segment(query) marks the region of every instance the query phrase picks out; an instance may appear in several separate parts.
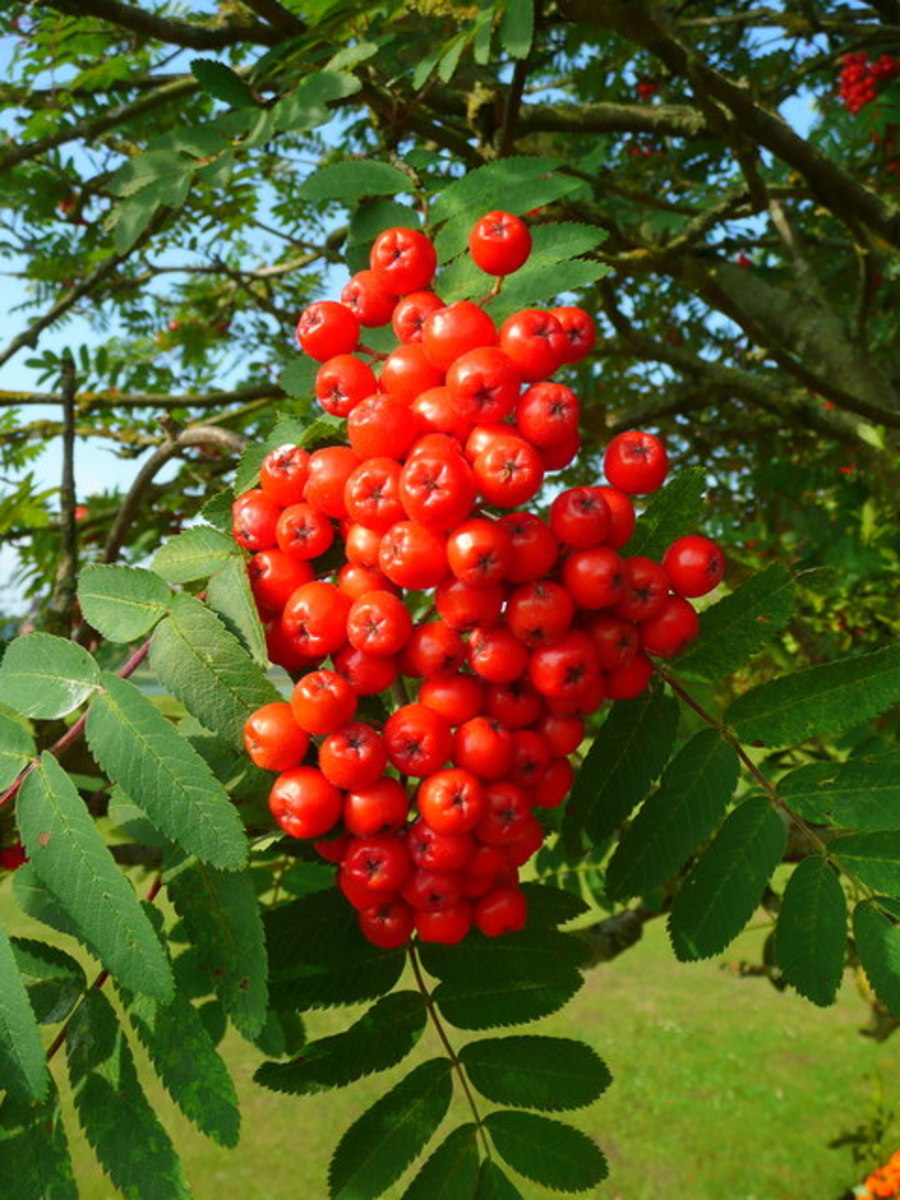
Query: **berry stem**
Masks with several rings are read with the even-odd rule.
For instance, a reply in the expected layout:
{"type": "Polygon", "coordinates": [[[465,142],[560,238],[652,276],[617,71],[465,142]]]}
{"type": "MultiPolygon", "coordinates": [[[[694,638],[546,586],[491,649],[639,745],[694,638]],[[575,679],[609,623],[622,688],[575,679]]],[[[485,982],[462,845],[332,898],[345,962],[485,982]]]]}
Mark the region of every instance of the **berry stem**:
{"type": "Polygon", "coordinates": [[[426,1003],[427,1010],[436,1032],[458,1077],[484,1148],[485,1154],[488,1159],[492,1158],[491,1146],[476,1102],[468,1081],[462,1064],[448,1038],[435,1003],[425,981],[415,946],[411,944],[408,951],[410,963],[419,989],[426,1003]]]}

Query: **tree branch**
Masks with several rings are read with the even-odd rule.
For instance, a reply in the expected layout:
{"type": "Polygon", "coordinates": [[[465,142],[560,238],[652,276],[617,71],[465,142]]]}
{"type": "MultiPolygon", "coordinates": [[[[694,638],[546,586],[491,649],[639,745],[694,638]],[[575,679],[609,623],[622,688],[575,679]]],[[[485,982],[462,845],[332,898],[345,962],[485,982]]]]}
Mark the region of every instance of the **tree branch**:
{"type": "MultiPolygon", "coordinates": [[[[233,403],[241,404],[262,399],[283,399],[288,394],[277,384],[263,383],[231,391],[218,391],[193,395],[174,395],[149,393],[81,392],[74,395],[76,412],[81,416],[97,409],[134,409],[151,408],[164,409],[221,408],[233,403]]],[[[34,392],[0,391],[0,406],[20,406],[62,404],[65,398],[61,392],[44,393],[34,392]]]]}
{"type": "Polygon", "coordinates": [[[196,24],[175,18],[160,17],[141,8],[114,0],[43,0],[43,5],[73,17],[94,17],[145,37],[191,49],[214,50],[249,42],[269,46],[278,45],[282,35],[276,30],[265,25],[253,24],[242,25],[228,24],[215,26],[196,24]]]}
{"type": "Polygon", "coordinates": [[[277,0],[242,0],[243,6],[254,12],[265,21],[289,37],[295,37],[302,36],[307,30],[306,24],[297,16],[283,7],[277,0]]]}

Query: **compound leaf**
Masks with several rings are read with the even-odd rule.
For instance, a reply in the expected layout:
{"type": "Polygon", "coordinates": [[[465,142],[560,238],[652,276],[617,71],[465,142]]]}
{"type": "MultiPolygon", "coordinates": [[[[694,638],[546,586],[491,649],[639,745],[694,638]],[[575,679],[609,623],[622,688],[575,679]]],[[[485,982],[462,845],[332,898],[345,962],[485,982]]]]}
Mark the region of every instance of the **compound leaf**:
{"type": "Polygon", "coordinates": [[[517,1172],[527,1178],[558,1191],[571,1192],[584,1191],[602,1181],[608,1173],[605,1157],[592,1140],[584,1133],[562,1122],[536,1114],[501,1110],[485,1117],[485,1124],[500,1156],[517,1172]]]}
{"type": "Polygon", "coordinates": [[[256,708],[281,698],[274,686],[217,617],[198,600],[188,595],[180,595],[175,598],[171,613],[157,627],[152,638],[151,665],[161,683],[207,728],[215,731],[236,746],[243,745],[242,730],[246,719],[256,708]]]}
{"type": "Polygon", "coordinates": [[[656,791],[646,800],[613,854],[607,869],[606,882],[608,894],[618,900],[642,894],[662,883],[673,874],[724,813],[737,782],[740,764],[733,749],[714,729],[700,732],[687,742],[667,767],[656,791]]]}
{"type": "Polygon", "coordinates": [[[137,687],[113,674],[103,675],[104,692],[94,700],[88,712],[86,735],[93,756],[112,781],[122,787],[129,797],[167,837],[203,861],[224,869],[239,869],[246,860],[246,839],[241,821],[226,792],[200,755],[137,687]]]}
{"type": "Polygon", "coordinates": [[[677,674],[708,679],[722,679],[742,666],[767,644],[784,628],[792,615],[795,603],[795,591],[793,578],[784,563],[774,563],[752,576],[739,587],[700,614],[700,633],[696,640],[677,660],[677,674]]]}
{"type": "Polygon", "coordinates": [[[167,889],[220,999],[238,1031],[250,1041],[258,1035],[266,1021],[268,997],[266,976],[267,962],[262,923],[252,877],[248,871],[228,872],[191,861],[175,871],[167,881],[167,889]]]}
{"type": "Polygon", "coordinates": [[[853,914],[853,929],[856,948],[862,966],[877,997],[900,1020],[900,927],[880,910],[877,899],[863,901],[856,905],[853,914]]]}
{"type": "Polygon", "coordinates": [[[425,1026],[427,1015],[426,1002],[419,992],[401,991],[382,998],[345,1032],[305,1045],[299,1057],[288,1063],[266,1062],[258,1069],[254,1077],[257,1082],[273,1090],[293,1094],[308,1094],[348,1084],[366,1075],[383,1070],[400,1062],[414,1048],[425,1026]]]}
{"type": "Polygon", "coordinates": [[[499,1104],[510,1104],[550,1111],[560,1111],[582,1107],[594,1101],[610,1084],[611,1076],[603,1060],[585,1043],[566,1038],[522,1035],[478,1040],[468,1044],[458,1052],[473,1085],[487,1098],[499,1104]]]}
{"type": "Polygon", "coordinates": [[[776,928],[774,947],[776,961],[788,982],[813,1003],[824,1007],[833,1003],[842,978],[847,937],[847,906],[844,892],[838,877],[826,859],[814,854],[800,862],[794,870],[784,891],[776,928]]]}
{"type": "Polygon", "coordinates": [[[705,958],[720,952],[740,932],[758,905],[767,882],[783,854],[786,841],[786,829],[777,812],[765,797],[750,797],[731,812],[711,843],[699,857],[684,880],[674,902],[669,921],[669,934],[676,955],[681,961],[705,958]]]}
{"type": "Polygon", "coordinates": [[[829,843],[829,852],[838,862],[844,871],[875,891],[890,896],[900,896],[900,830],[854,833],[838,837],[829,843]]]}
{"type": "Polygon", "coordinates": [[[474,1200],[479,1174],[479,1157],[477,1141],[477,1127],[473,1124],[466,1124],[452,1131],[438,1148],[431,1154],[403,1194],[402,1200],[474,1200]]]}
{"type": "Polygon", "coordinates": [[[128,880],[121,873],[69,776],[47,751],[34,771],[28,777],[20,790],[17,807],[18,822],[31,867],[87,943],[116,978],[133,990],[167,1000],[174,990],[170,967],[152,928],[128,880]]]}
{"type": "Polygon", "coordinates": [[[690,467],[680,472],[652,496],[636,525],[635,530],[624,551],[629,557],[637,555],[659,560],[668,546],[676,539],[695,530],[700,520],[706,483],[706,473],[703,467],[690,467]]]}
{"type": "Polygon", "coordinates": [[[300,197],[311,201],[332,200],[354,200],[361,196],[390,195],[414,190],[414,184],[406,173],[386,163],[372,160],[355,159],[324,166],[306,179],[296,193],[300,197]]]}
{"type": "Polygon", "coordinates": [[[231,559],[244,560],[234,539],[226,533],[209,525],[198,525],[184,531],[166,542],[156,553],[152,562],[153,571],[170,584],[182,584],[208,578],[212,573],[231,559]]]}
{"type": "Polygon", "coordinates": [[[130,1048],[111,1004],[99,990],[91,989],[67,1026],[66,1053],[74,1104],[85,1135],[115,1187],[134,1200],[155,1200],[164,1194],[168,1200],[190,1200],[190,1192],[169,1137],[158,1120],[141,1087],[130,1048]]]}
{"type": "Polygon", "coordinates": [[[49,1079],[46,1062],[35,1015],[8,936],[0,923],[0,1075],[4,1089],[17,1099],[41,1102],[48,1095],[49,1079]]]}
{"type": "Polygon", "coordinates": [[[596,844],[611,836],[644,795],[667,761],[674,743],[680,708],[675,700],[661,691],[649,691],[638,699],[616,702],[599,730],[577,774],[567,803],[563,826],[563,838],[567,840],[583,828],[596,844]]]}
{"type": "Polygon", "coordinates": [[[725,718],[743,740],[769,746],[788,746],[812,737],[839,734],[876,716],[900,698],[900,646],[890,646],[877,651],[816,666],[789,674],[756,687],[733,700],[725,718]]]}
{"type": "Polygon", "coordinates": [[[887,754],[874,758],[856,758],[843,762],[817,762],[795,769],[781,779],[778,785],[779,794],[790,808],[809,821],[871,832],[896,828],[900,825],[900,755],[887,754]]]}
{"type": "Polygon", "coordinates": [[[99,685],[99,669],[94,659],[83,647],[68,639],[45,633],[37,632],[13,639],[9,644],[0,667],[0,702],[26,716],[47,719],[61,717],[76,709],[99,685]]]}
{"type": "Polygon", "coordinates": [[[522,1200],[521,1194],[496,1162],[490,1159],[486,1159],[482,1162],[479,1176],[478,1189],[474,1200],[522,1200]]]}
{"type": "Polygon", "coordinates": [[[329,1195],[332,1200],[374,1200],[397,1179],[432,1137],[448,1109],[452,1093],[451,1062],[445,1058],[436,1058],[421,1064],[365,1112],[343,1135],[334,1153],[329,1170],[329,1195]]]}
{"type": "Polygon", "coordinates": [[[104,637],[114,642],[127,643],[145,634],[167,613],[171,596],[171,590],[160,576],[150,570],[122,565],[98,565],[87,566],[80,575],[78,585],[78,597],[85,620],[104,637]]]}

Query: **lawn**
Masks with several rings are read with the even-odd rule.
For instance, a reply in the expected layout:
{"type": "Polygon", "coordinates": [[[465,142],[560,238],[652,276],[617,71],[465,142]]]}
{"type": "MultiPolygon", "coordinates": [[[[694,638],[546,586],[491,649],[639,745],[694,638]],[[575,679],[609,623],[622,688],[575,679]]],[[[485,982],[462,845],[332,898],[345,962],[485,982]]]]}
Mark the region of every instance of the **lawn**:
{"type": "MultiPolygon", "coordinates": [[[[613,1087],[591,1107],[569,1118],[596,1139],[609,1159],[610,1178],[594,1195],[611,1200],[835,1200],[860,1178],[847,1149],[829,1149],[828,1141],[870,1116],[878,1078],[890,1093],[897,1076],[897,1047],[892,1041],[880,1046],[857,1032],[868,1015],[849,974],[833,1009],[818,1009],[791,993],[779,994],[762,978],[741,978],[715,961],[685,966],[673,960],[661,921],[648,926],[644,940],[615,962],[592,970],[578,996],[561,1012],[543,1021],[532,1031],[585,1038],[603,1056],[614,1075],[613,1087]]],[[[408,1064],[339,1092],[300,1099],[262,1091],[252,1080],[258,1053],[232,1033],[222,1045],[241,1095],[244,1133],[236,1151],[222,1150],[201,1136],[176,1112],[152,1080],[147,1089],[182,1156],[197,1200],[325,1200],[328,1156],[348,1123],[409,1069],[408,1064]]],[[[116,1198],[71,1119],[70,1136],[83,1200],[116,1198]]],[[[313,1036],[337,1031],[347,1023],[347,1012],[314,1013],[307,1024],[313,1036]]],[[[749,932],[727,953],[728,961],[752,956],[759,937],[749,932]]],[[[522,1181],[521,1190],[527,1200],[541,1200],[548,1192],[522,1181]]],[[[437,1042],[422,1040],[415,1062],[438,1052],[437,1042]]],[[[0,915],[12,916],[7,887],[0,888],[0,915]]],[[[445,1128],[468,1118],[461,1104],[451,1111],[445,1128]]],[[[412,1171],[388,1195],[398,1200],[412,1171]]],[[[451,1031],[460,1045],[472,1035],[451,1031]]],[[[67,1113],[72,1110],[62,1081],[67,1113]]]]}

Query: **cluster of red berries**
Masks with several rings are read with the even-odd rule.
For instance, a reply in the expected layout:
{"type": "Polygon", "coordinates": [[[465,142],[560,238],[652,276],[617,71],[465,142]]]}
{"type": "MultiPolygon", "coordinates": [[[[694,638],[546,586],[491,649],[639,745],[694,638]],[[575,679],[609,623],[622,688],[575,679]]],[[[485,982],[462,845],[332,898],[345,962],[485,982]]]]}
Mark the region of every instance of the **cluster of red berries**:
{"type": "MultiPolygon", "coordinates": [[[[436,269],[435,249],[424,233],[397,227],[374,241],[370,268],[354,275],[338,302],[316,301],[299,318],[300,346],[320,363],[314,390],[326,411],[345,418],[349,443],[312,451],[285,444],[262,462],[259,485],[234,503],[234,537],[248,550],[251,587],[266,626],[270,658],[297,677],[289,702],[268,704],[249,717],[244,740],[254,763],[279,772],[268,801],[275,820],[292,836],[313,839],[323,857],[338,864],[338,887],[357,910],[363,934],[380,947],[402,946],[414,932],[423,940],[454,943],[474,925],[489,937],[522,928],[528,914],[517,871],[540,848],[544,834],[535,809],[559,806],[574,778],[569,756],[583,741],[584,719],[608,699],[637,697],[649,681],[652,655],[673,656],[697,634],[697,616],[687,597],[705,594],[721,580],[724,560],[716,544],[694,534],[672,543],[662,562],[620,555],[636,524],[632,497],[657,490],[668,471],[665,448],[655,436],[635,430],[615,436],[605,454],[606,485],[567,488],[551,502],[548,520],[521,508],[535,497],[547,471],[569,464],[578,449],[579,400],[567,386],[547,378],[561,366],[586,356],[596,340],[592,319],[579,307],[519,311],[498,328],[483,307],[465,300],[445,306],[430,288],[436,269]],[[360,346],[360,328],[390,321],[400,344],[381,356],[360,346]],[[358,698],[392,693],[396,707],[383,722],[358,720],[358,698]]],[[[526,262],[532,242],[526,224],[507,213],[489,213],[474,226],[468,246],[476,265],[500,280],[526,262]]]]}
{"type": "Polygon", "coordinates": [[[900,61],[887,52],[874,61],[870,61],[866,51],[844,54],[839,79],[839,95],[847,110],[854,115],[874,100],[881,86],[900,74],[900,61]]]}
{"type": "Polygon", "coordinates": [[[858,1200],[896,1200],[900,1195],[900,1149],[892,1154],[886,1163],[878,1168],[867,1177],[864,1184],[864,1190],[854,1193],[858,1200]]]}

